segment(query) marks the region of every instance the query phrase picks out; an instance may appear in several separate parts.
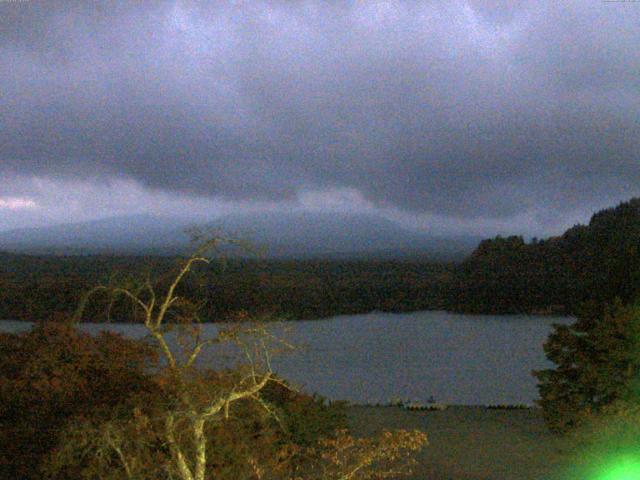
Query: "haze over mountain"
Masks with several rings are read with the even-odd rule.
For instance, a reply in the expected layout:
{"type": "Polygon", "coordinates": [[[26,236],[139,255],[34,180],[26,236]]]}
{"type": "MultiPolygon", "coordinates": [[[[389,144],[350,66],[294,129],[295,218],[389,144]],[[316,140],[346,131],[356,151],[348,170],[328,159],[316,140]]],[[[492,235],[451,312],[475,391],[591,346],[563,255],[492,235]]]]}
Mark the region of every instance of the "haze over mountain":
{"type": "MultiPolygon", "coordinates": [[[[460,259],[472,251],[481,239],[470,236],[449,237],[425,234],[404,228],[386,219],[373,215],[348,213],[294,212],[288,214],[254,213],[230,215],[205,223],[204,226],[247,241],[267,257],[303,258],[316,257],[395,257],[418,256],[444,260],[460,259]]],[[[82,254],[93,253],[169,254],[188,250],[190,237],[186,230],[198,225],[186,218],[145,215],[134,215],[107,218],[99,220],[44,227],[12,230],[0,233],[0,249],[17,252],[32,253],[82,254]]]]}

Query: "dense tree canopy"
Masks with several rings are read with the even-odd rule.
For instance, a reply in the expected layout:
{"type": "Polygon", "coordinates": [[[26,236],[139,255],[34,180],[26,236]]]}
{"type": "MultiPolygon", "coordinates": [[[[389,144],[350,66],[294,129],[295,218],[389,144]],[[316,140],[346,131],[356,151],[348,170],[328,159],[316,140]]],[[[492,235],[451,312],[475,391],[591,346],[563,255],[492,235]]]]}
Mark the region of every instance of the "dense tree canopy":
{"type": "MultiPolygon", "coordinates": [[[[155,474],[152,465],[160,466],[167,453],[151,419],[163,410],[161,388],[170,388],[148,370],[156,358],[155,350],[146,343],[126,339],[114,333],[104,333],[94,336],[81,332],[67,322],[58,321],[38,324],[29,333],[0,335],[0,478],[41,479],[45,472],[52,478],[67,479],[102,477],[107,469],[117,473],[111,453],[97,451],[106,442],[126,442],[115,427],[129,421],[134,431],[127,432],[130,441],[136,442],[137,449],[151,456],[143,466],[149,475],[155,474]]],[[[211,461],[222,478],[241,478],[240,473],[250,467],[249,459],[256,455],[262,465],[275,469],[279,460],[273,453],[289,451],[288,462],[292,461],[290,448],[312,448],[321,439],[335,438],[336,430],[346,427],[343,405],[298,393],[275,382],[264,390],[263,398],[278,414],[277,419],[255,404],[244,402],[228,424],[217,427],[209,433],[216,446],[211,461]]],[[[223,380],[211,372],[208,378],[212,385],[223,380]]]]}
{"type": "Polygon", "coordinates": [[[566,431],[581,424],[584,419],[619,401],[638,400],[640,375],[640,302],[625,306],[619,300],[611,307],[586,309],[571,326],[557,325],[544,347],[548,358],[556,364],[555,368],[534,372],[539,381],[540,403],[547,424],[553,431],[566,431]]]}
{"type": "MultiPolygon", "coordinates": [[[[293,261],[232,259],[223,265],[199,266],[196,274],[180,285],[180,294],[187,298],[206,302],[201,315],[209,321],[222,321],[243,311],[253,316],[269,315],[289,319],[311,319],[343,314],[367,313],[374,310],[398,312],[441,308],[450,266],[434,264],[420,260],[408,261],[372,260],[368,261],[316,260],[293,261]]],[[[162,283],[175,265],[177,259],[166,257],[144,257],[72,256],[64,257],[0,254],[0,318],[32,321],[49,319],[53,311],[69,314],[75,310],[83,293],[99,282],[108,282],[113,275],[119,280],[128,275],[151,274],[162,283]]],[[[130,305],[121,299],[114,304],[105,295],[89,305],[85,319],[104,322],[109,305],[113,321],[136,321],[130,305]]]]}
{"type": "Polygon", "coordinates": [[[458,311],[480,313],[576,313],[584,302],[610,303],[617,297],[628,303],[640,293],[640,199],[634,199],[594,214],[588,226],[576,226],[566,231],[562,236],[526,243],[522,237],[497,238],[483,241],[472,255],[456,268],[446,299],[447,308],[458,311]]]}
{"type": "Polygon", "coordinates": [[[155,352],[147,345],[109,333],[92,336],[81,332],[64,322],[38,324],[29,332],[22,334],[0,334],[0,478],[41,478],[40,465],[57,442],[58,431],[72,418],[83,417],[99,418],[113,406],[125,402],[131,397],[152,390],[152,382],[144,372],[145,366],[155,357],[155,352]]]}

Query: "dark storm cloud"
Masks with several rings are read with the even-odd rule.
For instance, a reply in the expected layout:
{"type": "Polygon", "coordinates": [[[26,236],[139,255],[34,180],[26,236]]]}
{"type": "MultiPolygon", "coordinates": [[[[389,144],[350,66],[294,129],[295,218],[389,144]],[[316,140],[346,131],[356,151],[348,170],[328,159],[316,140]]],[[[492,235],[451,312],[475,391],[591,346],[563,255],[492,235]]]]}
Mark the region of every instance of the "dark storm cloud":
{"type": "Polygon", "coordinates": [[[640,192],[640,5],[602,2],[546,2],[477,0],[464,2],[299,3],[131,2],[65,3],[28,1],[0,3],[0,174],[72,179],[128,178],[154,189],[243,200],[289,200],[302,190],[355,189],[380,207],[463,218],[506,218],[531,209],[576,210],[585,205],[602,206],[640,192]]]}

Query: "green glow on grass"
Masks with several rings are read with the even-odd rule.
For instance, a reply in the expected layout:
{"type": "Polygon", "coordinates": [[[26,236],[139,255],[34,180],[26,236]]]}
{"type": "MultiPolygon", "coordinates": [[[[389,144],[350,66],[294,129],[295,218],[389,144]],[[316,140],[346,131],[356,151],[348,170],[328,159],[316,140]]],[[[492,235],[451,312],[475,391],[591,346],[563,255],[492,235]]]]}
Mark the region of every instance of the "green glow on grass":
{"type": "Polygon", "coordinates": [[[640,456],[627,456],[629,457],[620,458],[606,468],[607,469],[593,480],[640,480],[640,456]]]}

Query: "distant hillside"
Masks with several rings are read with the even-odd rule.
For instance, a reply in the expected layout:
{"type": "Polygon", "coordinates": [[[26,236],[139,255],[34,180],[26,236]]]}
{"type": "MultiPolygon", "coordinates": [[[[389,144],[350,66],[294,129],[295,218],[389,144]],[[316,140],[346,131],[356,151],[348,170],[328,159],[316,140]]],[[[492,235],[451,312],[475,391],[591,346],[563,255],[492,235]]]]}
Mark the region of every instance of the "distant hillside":
{"type": "MultiPolygon", "coordinates": [[[[274,258],[353,258],[368,257],[397,258],[416,256],[442,260],[460,259],[469,254],[478,243],[479,237],[445,237],[426,235],[403,228],[383,218],[370,215],[301,212],[288,214],[274,213],[247,214],[228,216],[211,222],[208,226],[250,242],[261,250],[266,256],[274,258]]],[[[81,254],[104,253],[133,254],[174,254],[188,249],[189,237],[184,231],[194,223],[184,219],[139,215],[46,227],[0,232],[0,249],[15,252],[47,254],[81,254]]]]}
{"type": "Polygon", "coordinates": [[[616,296],[627,302],[640,294],[640,199],[636,198],[612,208],[603,210],[593,215],[588,225],[577,225],[566,231],[562,236],[525,243],[522,237],[497,238],[482,241],[473,254],[457,267],[450,289],[448,308],[455,311],[485,313],[554,312],[574,313],[585,301],[600,304],[611,302],[616,296]]]}
{"type": "Polygon", "coordinates": [[[183,232],[191,223],[181,219],[158,217],[150,215],[133,215],[44,227],[19,229],[0,232],[0,249],[5,251],[36,254],[79,254],[116,252],[133,254],[146,253],[175,253],[177,246],[183,247],[188,244],[188,238],[183,232]]]}

